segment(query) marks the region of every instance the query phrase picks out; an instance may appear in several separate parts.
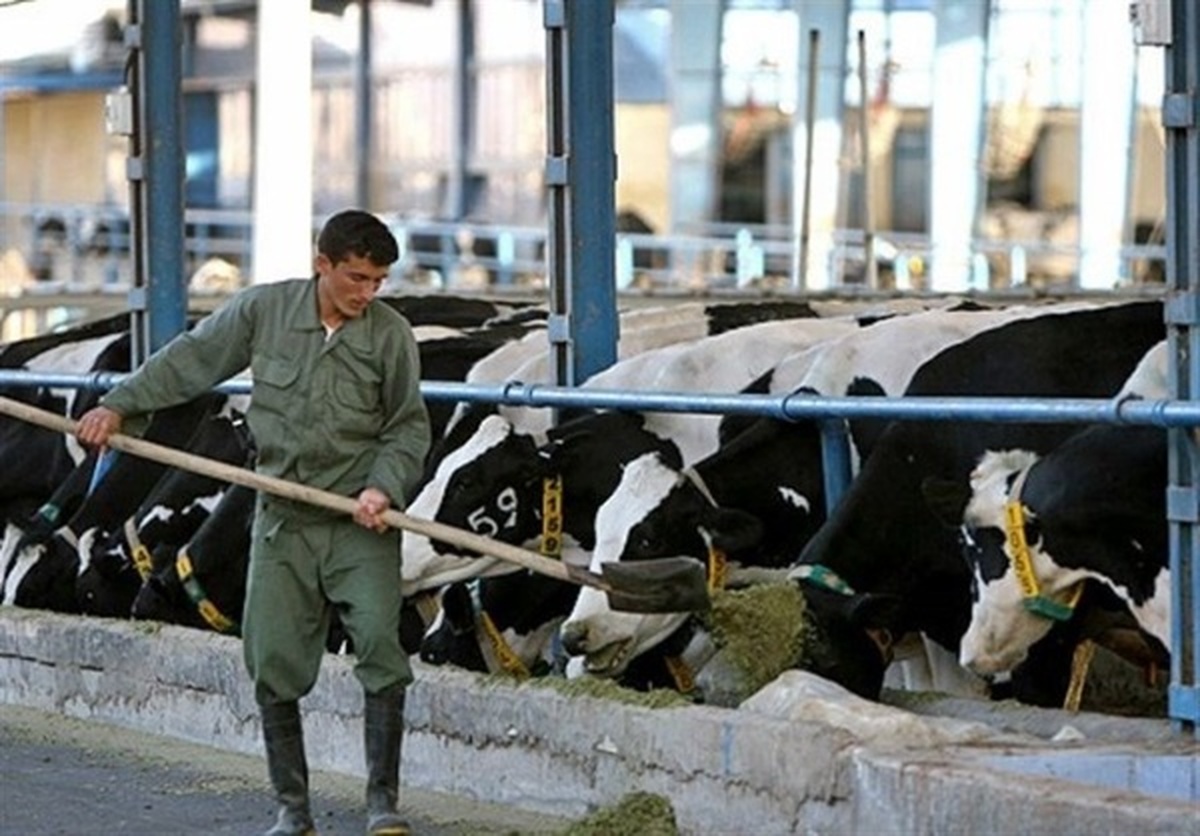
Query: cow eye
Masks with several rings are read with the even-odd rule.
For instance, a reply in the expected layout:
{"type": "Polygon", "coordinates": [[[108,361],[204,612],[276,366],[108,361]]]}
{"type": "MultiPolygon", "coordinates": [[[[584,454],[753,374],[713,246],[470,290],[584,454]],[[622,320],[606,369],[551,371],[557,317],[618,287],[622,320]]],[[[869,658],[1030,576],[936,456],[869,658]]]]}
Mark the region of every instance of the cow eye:
{"type": "Polygon", "coordinates": [[[662,540],[654,532],[646,530],[638,530],[630,540],[632,553],[637,556],[652,556],[660,553],[663,546],[662,540]]]}

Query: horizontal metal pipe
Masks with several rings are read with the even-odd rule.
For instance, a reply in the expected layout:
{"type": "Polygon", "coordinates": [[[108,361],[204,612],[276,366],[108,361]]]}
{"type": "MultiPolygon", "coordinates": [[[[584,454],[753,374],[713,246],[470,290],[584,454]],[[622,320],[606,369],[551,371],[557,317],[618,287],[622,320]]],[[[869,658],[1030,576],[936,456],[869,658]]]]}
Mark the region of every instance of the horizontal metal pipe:
{"type": "MultiPolygon", "coordinates": [[[[484,385],[445,381],[421,381],[421,394],[430,399],[555,408],[564,407],[773,417],[788,420],[855,418],[1018,423],[1098,423],[1184,427],[1200,427],[1200,401],[1172,401],[1168,400],[951,396],[947,397],[830,397],[808,394],[765,395],[589,389],[525,383],[513,381],[484,385]]],[[[126,373],[102,372],[71,374],[0,370],[0,385],[37,386],[107,390],[126,377],[126,373]]],[[[231,394],[250,393],[250,380],[234,379],[219,385],[216,390],[231,394]]]]}

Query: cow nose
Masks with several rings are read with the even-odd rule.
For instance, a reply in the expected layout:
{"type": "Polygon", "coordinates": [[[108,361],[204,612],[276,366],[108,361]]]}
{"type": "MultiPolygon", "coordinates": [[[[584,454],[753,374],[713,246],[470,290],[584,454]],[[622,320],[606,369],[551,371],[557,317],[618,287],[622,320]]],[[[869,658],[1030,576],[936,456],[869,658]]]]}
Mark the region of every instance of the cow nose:
{"type": "Polygon", "coordinates": [[[577,656],[586,654],[587,626],[582,622],[568,622],[562,626],[560,634],[563,650],[568,656],[577,656]]]}
{"type": "Polygon", "coordinates": [[[960,654],[960,661],[961,665],[976,674],[984,677],[988,677],[1004,673],[1011,670],[1012,666],[1004,655],[985,652],[975,652],[964,648],[960,654]]]}

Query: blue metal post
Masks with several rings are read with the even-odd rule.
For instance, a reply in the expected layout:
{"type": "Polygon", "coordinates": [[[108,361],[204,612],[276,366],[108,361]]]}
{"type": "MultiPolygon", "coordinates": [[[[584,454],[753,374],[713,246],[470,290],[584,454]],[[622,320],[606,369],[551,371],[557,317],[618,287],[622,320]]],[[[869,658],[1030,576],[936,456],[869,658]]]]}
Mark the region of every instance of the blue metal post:
{"type": "Polygon", "coordinates": [[[548,326],[554,380],[563,385],[576,385],[615,362],[617,337],[614,188],[616,170],[613,133],[612,0],[545,0],[543,21],[547,30],[547,97],[548,113],[546,182],[549,191],[547,272],[551,286],[551,315],[548,326]]]}
{"type": "Polygon", "coordinates": [[[371,208],[370,174],[373,154],[371,131],[373,121],[372,70],[373,58],[372,17],[372,0],[359,0],[358,56],[355,65],[355,141],[356,147],[355,174],[355,201],[360,208],[371,208]]]}
{"type": "MultiPolygon", "coordinates": [[[[1181,400],[1200,400],[1200,233],[1195,226],[1200,220],[1200,135],[1197,130],[1200,77],[1200,7],[1191,0],[1175,0],[1171,5],[1171,36],[1167,45],[1163,118],[1166,136],[1167,174],[1167,272],[1168,294],[1166,313],[1170,351],[1171,398],[1181,400]]],[[[1200,549],[1200,450],[1192,432],[1181,428],[1169,431],[1168,515],[1172,588],[1171,663],[1168,714],[1183,731],[1188,727],[1200,738],[1200,660],[1196,643],[1200,628],[1200,573],[1196,564],[1200,549]]]]}
{"type": "Polygon", "coordinates": [[[471,179],[470,170],[474,155],[475,118],[477,98],[475,79],[476,54],[475,11],[473,0],[457,0],[458,42],[455,61],[455,105],[454,126],[456,139],[445,201],[445,217],[455,221],[465,220],[471,208],[471,179]]]}
{"type": "Polygon", "coordinates": [[[140,230],[147,255],[146,355],[158,349],[184,329],[187,315],[187,292],[183,261],[184,159],[181,82],[182,68],[182,35],[179,3],[142,0],[140,21],[142,30],[142,70],[140,74],[144,168],[144,222],[140,230]]]}

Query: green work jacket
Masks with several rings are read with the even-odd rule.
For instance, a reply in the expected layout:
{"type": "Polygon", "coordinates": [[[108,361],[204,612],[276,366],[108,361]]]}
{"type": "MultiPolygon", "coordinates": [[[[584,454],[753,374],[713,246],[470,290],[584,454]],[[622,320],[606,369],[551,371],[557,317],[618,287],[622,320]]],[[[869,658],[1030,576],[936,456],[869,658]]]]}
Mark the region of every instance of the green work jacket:
{"type": "Polygon", "coordinates": [[[402,315],[376,299],[359,318],[348,320],[327,340],[318,312],[316,279],[297,279],[245,288],[205,319],[151,356],[138,371],[106,394],[100,402],[125,417],[140,415],[190,400],[250,367],[253,388],[247,419],[256,444],[258,472],[352,497],[366,487],[380,488],[401,509],[420,476],[430,441],[429,418],[419,391],[419,355],[411,327],[402,315]]]}

